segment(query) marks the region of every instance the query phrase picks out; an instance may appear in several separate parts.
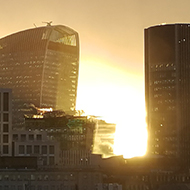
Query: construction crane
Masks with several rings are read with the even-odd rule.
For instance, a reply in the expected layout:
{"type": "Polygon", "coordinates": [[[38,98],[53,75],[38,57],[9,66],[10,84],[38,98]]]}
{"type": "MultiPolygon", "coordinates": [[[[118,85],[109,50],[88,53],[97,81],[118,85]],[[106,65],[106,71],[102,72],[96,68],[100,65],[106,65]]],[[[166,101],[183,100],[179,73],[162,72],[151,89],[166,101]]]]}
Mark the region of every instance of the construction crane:
{"type": "Polygon", "coordinates": [[[41,23],[46,23],[48,25],[46,26],[51,26],[52,22],[52,21],[48,22],[43,22],[41,23]]]}

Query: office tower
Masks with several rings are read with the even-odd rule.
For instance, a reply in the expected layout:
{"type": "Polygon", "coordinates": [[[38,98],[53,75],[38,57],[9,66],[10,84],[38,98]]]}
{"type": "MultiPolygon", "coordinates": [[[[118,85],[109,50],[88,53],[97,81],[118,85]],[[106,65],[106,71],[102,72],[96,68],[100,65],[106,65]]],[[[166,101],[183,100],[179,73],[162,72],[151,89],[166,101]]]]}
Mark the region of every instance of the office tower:
{"type": "Polygon", "coordinates": [[[39,27],[18,32],[0,39],[0,87],[12,89],[14,115],[18,113],[17,111],[24,105],[32,104],[38,107],[52,107],[53,109],[66,111],[74,111],[75,109],[77,90],[79,62],[79,40],[78,33],[70,28],[65,26],[59,25],[52,26],[49,24],[44,27],[39,27]]]}
{"type": "Polygon", "coordinates": [[[12,147],[12,104],[11,100],[12,96],[11,89],[0,89],[0,157],[3,156],[11,156],[12,154],[12,150],[11,145],[12,147]]]}
{"type": "Polygon", "coordinates": [[[145,94],[147,114],[147,121],[149,137],[148,138],[148,152],[152,154],[169,156],[179,158],[180,164],[185,167],[190,167],[190,24],[168,24],[166,25],[161,25],[155,26],[145,29],[145,94]]]}

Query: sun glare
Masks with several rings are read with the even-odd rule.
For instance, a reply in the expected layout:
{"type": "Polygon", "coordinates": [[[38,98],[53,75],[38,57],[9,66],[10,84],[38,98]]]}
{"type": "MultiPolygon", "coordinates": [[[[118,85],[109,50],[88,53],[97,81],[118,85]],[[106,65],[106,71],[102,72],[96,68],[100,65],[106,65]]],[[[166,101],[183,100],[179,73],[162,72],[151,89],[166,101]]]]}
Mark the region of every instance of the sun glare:
{"type": "Polygon", "coordinates": [[[79,80],[79,83],[77,99],[77,109],[81,109],[85,111],[86,114],[91,115],[99,116],[107,122],[116,124],[116,129],[113,148],[115,155],[122,155],[126,158],[145,155],[146,150],[147,132],[145,122],[145,116],[144,95],[143,86],[141,77],[134,76],[129,73],[125,73],[119,70],[101,66],[96,63],[91,62],[91,64],[86,65],[87,70],[92,72],[88,72],[81,74],[85,78],[79,80]],[[80,80],[84,81],[80,84],[80,80]]]}
{"type": "Polygon", "coordinates": [[[115,142],[114,145],[114,153],[117,155],[123,155],[125,159],[126,158],[129,158],[137,156],[143,156],[146,152],[147,138],[147,134],[145,122],[145,110],[142,97],[136,92],[131,90],[126,100],[124,113],[118,116],[118,120],[116,124],[115,142]]]}

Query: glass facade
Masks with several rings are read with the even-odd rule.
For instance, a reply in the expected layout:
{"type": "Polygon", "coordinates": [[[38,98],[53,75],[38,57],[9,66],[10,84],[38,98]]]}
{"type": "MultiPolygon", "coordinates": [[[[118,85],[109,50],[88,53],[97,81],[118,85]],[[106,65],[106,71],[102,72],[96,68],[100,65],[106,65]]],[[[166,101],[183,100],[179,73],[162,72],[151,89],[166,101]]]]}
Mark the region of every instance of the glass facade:
{"type": "Polygon", "coordinates": [[[190,24],[171,24],[169,25],[162,25],[151,27],[145,30],[145,92],[147,115],[148,135],[149,133],[148,142],[148,151],[150,154],[170,156],[180,158],[180,164],[186,166],[190,166],[190,119],[189,115],[190,111],[190,54],[190,24]]]}
{"type": "Polygon", "coordinates": [[[50,107],[68,112],[69,111],[74,111],[75,109],[77,90],[79,62],[79,40],[77,32],[65,26],[58,25],[54,26],[40,27],[19,32],[0,39],[0,87],[12,89],[13,99],[13,114],[19,111],[25,103],[25,105],[33,104],[37,107],[50,107]]]}

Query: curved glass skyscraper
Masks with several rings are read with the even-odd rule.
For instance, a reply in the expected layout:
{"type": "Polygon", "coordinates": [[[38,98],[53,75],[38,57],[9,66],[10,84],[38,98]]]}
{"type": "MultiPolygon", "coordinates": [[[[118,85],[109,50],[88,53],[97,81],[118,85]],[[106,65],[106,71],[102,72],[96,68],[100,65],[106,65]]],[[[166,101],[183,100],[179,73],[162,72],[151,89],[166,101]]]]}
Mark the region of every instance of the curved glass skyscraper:
{"type": "Polygon", "coordinates": [[[0,87],[12,89],[13,101],[13,113],[25,104],[33,104],[37,107],[51,107],[57,110],[70,111],[76,110],[75,109],[78,79],[79,61],[79,38],[77,32],[68,27],[60,25],[53,26],[39,27],[15,33],[0,39],[0,87]]]}

